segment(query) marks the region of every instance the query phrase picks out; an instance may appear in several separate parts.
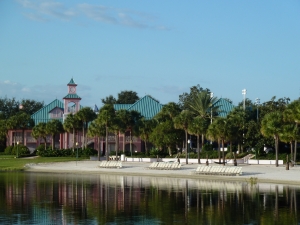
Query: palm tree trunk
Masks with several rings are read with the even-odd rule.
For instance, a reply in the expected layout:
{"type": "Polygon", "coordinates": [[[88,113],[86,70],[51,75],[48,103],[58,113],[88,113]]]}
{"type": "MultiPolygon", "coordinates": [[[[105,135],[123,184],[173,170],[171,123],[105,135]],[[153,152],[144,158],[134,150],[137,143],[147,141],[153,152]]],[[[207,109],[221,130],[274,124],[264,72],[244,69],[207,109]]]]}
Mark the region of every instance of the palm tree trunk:
{"type": "Polygon", "coordinates": [[[73,147],[73,152],[74,152],[75,138],[75,128],[73,128],[73,144],[72,149],[73,147]]]}
{"type": "Polygon", "coordinates": [[[225,158],[224,145],[224,139],[222,139],[222,149],[223,153],[222,151],[223,155],[222,154],[223,157],[223,164],[225,167],[225,158]]]}
{"type": "Polygon", "coordinates": [[[130,152],[132,158],[132,132],[130,127],[130,152]]]}
{"type": "Polygon", "coordinates": [[[116,152],[116,159],[118,159],[119,143],[119,132],[117,132],[115,137],[116,139],[116,150],[115,148],[116,152]]]}
{"type": "Polygon", "coordinates": [[[84,133],[85,127],[84,123],[83,121],[83,125],[82,136],[82,149],[84,149],[84,142],[85,144],[84,140],[85,141],[84,137],[85,135],[85,131],[84,133]]]}
{"type": "MultiPolygon", "coordinates": [[[[291,140],[290,144],[291,154],[290,159],[293,160],[293,143],[291,140]]],[[[294,166],[293,162],[292,165],[293,166],[294,166]]],[[[287,161],[287,163],[288,163],[288,162],[287,161]]]]}
{"type": "Polygon", "coordinates": [[[294,153],[294,162],[296,163],[297,149],[297,140],[295,140],[294,153]]]}
{"type": "Polygon", "coordinates": [[[109,161],[108,145],[108,127],[106,123],[106,133],[105,144],[105,148],[106,160],[109,161]]]}
{"type": "Polygon", "coordinates": [[[148,156],[148,152],[147,143],[147,137],[144,141],[145,145],[145,155],[148,156]]]}
{"type": "Polygon", "coordinates": [[[52,150],[54,150],[54,143],[55,135],[52,135],[52,150]]]}
{"type": "Polygon", "coordinates": [[[100,138],[98,135],[97,139],[98,145],[98,161],[100,161],[100,138]]]}
{"type": "Polygon", "coordinates": [[[218,138],[218,151],[219,163],[221,163],[221,158],[220,145],[220,141],[218,138]]]}
{"type": "Polygon", "coordinates": [[[202,136],[201,145],[201,152],[203,150],[204,142],[204,134],[200,135],[202,136]]]}
{"type": "MultiPolygon", "coordinates": [[[[198,164],[201,164],[200,155],[200,147],[199,144],[200,146],[199,139],[200,139],[198,133],[197,135],[197,152],[198,160],[198,164]]],[[[203,146],[202,147],[203,149],[203,146]]]]}
{"type": "Polygon", "coordinates": [[[186,129],[185,131],[185,150],[186,160],[186,164],[188,164],[188,143],[187,138],[188,140],[188,134],[186,129]]]}
{"type": "Polygon", "coordinates": [[[276,134],[275,139],[275,146],[276,160],[276,167],[280,166],[278,164],[278,137],[276,134]]]}

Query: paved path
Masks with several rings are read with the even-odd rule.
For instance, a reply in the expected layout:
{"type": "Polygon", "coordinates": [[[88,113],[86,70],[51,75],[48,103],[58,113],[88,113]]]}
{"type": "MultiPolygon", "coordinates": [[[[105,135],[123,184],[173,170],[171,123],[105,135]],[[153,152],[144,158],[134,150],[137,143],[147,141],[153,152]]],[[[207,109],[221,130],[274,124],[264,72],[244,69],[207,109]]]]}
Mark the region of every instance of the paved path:
{"type": "MultiPolygon", "coordinates": [[[[52,163],[32,164],[27,164],[26,170],[34,172],[64,173],[75,173],[86,174],[90,173],[107,174],[115,174],[122,175],[166,177],[198,179],[220,180],[235,181],[249,181],[250,177],[257,178],[257,182],[264,183],[293,184],[300,185],[300,166],[292,167],[287,171],[285,166],[274,167],[276,165],[256,165],[240,164],[243,174],[240,176],[228,176],[206,175],[195,174],[195,171],[199,164],[188,164],[182,163],[182,166],[180,170],[151,170],[147,168],[152,163],[130,162],[122,162],[123,167],[119,169],[111,168],[99,168],[99,161],[79,161],[75,162],[52,163]]],[[[225,165],[229,167],[233,165],[225,165]]]]}

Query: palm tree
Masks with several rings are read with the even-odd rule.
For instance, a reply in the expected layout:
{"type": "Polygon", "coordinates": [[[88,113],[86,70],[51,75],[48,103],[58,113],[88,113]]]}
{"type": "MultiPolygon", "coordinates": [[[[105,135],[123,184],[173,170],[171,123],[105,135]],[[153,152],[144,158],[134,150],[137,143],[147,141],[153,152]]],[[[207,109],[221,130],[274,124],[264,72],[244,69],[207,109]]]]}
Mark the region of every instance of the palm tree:
{"type": "Polygon", "coordinates": [[[85,137],[85,129],[87,129],[88,123],[96,118],[96,115],[94,111],[89,107],[85,107],[81,109],[75,114],[76,119],[80,120],[82,123],[82,139],[83,137],[82,144],[82,148],[85,148],[87,143],[86,144],[85,137]]]}
{"type": "Polygon", "coordinates": [[[54,149],[55,135],[63,132],[64,131],[63,126],[63,124],[58,120],[54,119],[52,120],[48,122],[47,121],[46,127],[47,133],[51,135],[52,137],[52,150],[54,149]]]}
{"type": "Polygon", "coordinates": [[[68,115],[64,121],[63,125],[64,131],[65,129],[68,133],[72,133],[73,139],[72,137],[73,141],[72,146],[74,152],[75,144],[75,131],[80,128],[80,121],[77,119],[76,118],[73,114],[68,114],[68,115]]]}
{"type": "Polygon", "coordinates": [[[183,110],[178,116],[174,118],[174,125],[176,129],[180,129],[184,130],[185,134],[185,146],[186,164],[188,164],[188,132],[189,124],[190,124],[192,120],[192,116],[190,112],[187,110],[183,110]]]}
{"type": "Polygon", "coordinates": [[[164,105],[160,112],[155,116],[156,119],[160,121],[165,121],[169,119],[173,120],[176,116],[180,114],[181,110],[178,104],[177,104],[173,102],[169,102],[168,104],[164,105]]]}
{"type": "Polygon", "coordinates": [[[25,130],[33,127],[34,126],[34,122],[33,119],[31,119],[30,115],[24,112],[22,113],[20,113],[16,115],[17,122],[18,126],[18,128],[22,130],[22,141],[23,145],[25,143],[24,140],[24,136],[25,130]]]}
{"type": "MultiPolygon", "coordinates": [[[[129,130],[130,134],[130,152],[132,156],[132,134],[135,135],[138,133],[138,125],[142,117],[140,113],[134,110],[129,111],[125,110],[120,110],[120,112],[118,112],[118,117],[120,120],[121,124],[123,124],[125,129],[123,130],[124,134],[126,130],[129,130]]],[[[125,144],[125,140],[123,143],[125,144]]],[[[125,134],[124,137],[125,139],[125,134]]]]}
{"type": "Polygon", "coordinates": [[[220,140],[221,141],[222,149],[223,165],[225,165],[225,158],[224,143],[228,138],[228,127],[227,120],[224,118],[220,118],[222,117],[218,118],[213,122],[215,125],[216,130],[216,134],[220,140]]]}
{"type": "Polygon", "coordinates": [[[14,146],[16,143],[16,134],[15,130],[16,130],[18,126],[18,122],[17,117],[15,114],[14,116],[12,116],[7,120],[6,125],[8,130],[13,130],[14,132],[13,139],[14,137],[14,146]]]}
{"type": "Polygon", "coordinates": [[[140,126],[139,128],[140,138],[144,141],[145,145],[145,154],[148,155],[148,153],[147,142],[149,141],[149,137],[150,135],[157,123],[156,124],[156,120],[152,119],[148,120],[142,117],[140,126]]]}
{"type": "Polygon", "coordinates": [[[96,123],[98,122],[97,119],[92,122],[91,123],[88,129],[87,135],[90,137],[97,137],[98,149],[98,161],[100,161],[100,137],[102,137],[106,135],[106,129],[104,125],[102,124],[96,123]]]}
{"type": "Polygon", "coordinates": [[[118,160],[119,144],[119,136],[120,132],[125,133],[126,127],[123,120],[123,110],[120,110],[115,112],[115,117],[111,126],[110,129],[115,135],[115,139],[116,143],[115,148],[116,153],[116,157],[118,160]]]}
{"type": "Polygon", "coordinates": [[[189,109],[193,115],[199,116],[203,118],[210,118],[217,113],[219,106],[216,106],[214,105],[217,100],[217,98],[211,96],[211,92],[210,92],[207,90],[202,90],[204,91],[200,91],[193,93],[192,97],[187,104],[189,109]]]}
{"type": "MultiPolygon", "coordinates": [[[[296,124],[296,126],[297,130],[300,123],[300,100],[296,100],[292,102],[291,102],[284,111],[283,113],[284,119],[287,122],[291,122],[296,124]]],[[[296,162],[297,148],[297,139],[295,139],[294,148],[295,149],[294,156],[294,162],[296,162]]]]}
{"type": "Polygon", "coordinates": [[[275,142],[275,146],[276,162],[276,167],[278,167],[278,153],[279,135],[282,133],[283,129],[282,124],[283,126],[283,116],[282,112],[278,111],[274,111],[276,112],[273,112],[266,114],[262,120],[261,127],[261,133],[266,137],[273,137],[275,142]]]}
{"type": "Polygon", "coordinates": [[[101,126],[101,125],[105,126],[105,131],[106,135],[105,142],[105,148],[106,160],[109,161],[108,142],[108,135],[109,129],[112,125],[115,119],[115,112],[112,104],[106,104],[100,109],[99,113],[95,122],[99,125],[101,126]]]}
{"type": "Polygon", "coordinates": [[[230,139],[234,139],[237,141],[238,147],[238,152],[243,152],[243,146],[241,147],[243,140],[245,131],[244,130],[245,124],[245,120],[246,114],[244,110],[240,108],[235,108],[234,110],[229,113],[227,117],[228,119],[228,126],[230,129],[230,133],[231,133],[230,137],[233,137],[230,139]]]}
{"type": "Polygon", "coordinates": [[[42,122],[38,123],[35,127],[34,125],[31,135],[37,140],[40,138],[42,138],[44,141],[45,145],[45,149],[46,151],[47,139],[47,135],[48,135],[46,127],[46,123],[42,122]]]}
{"type": "Polygon", "coordinates": [[[200,157],[200,145],[199,143],[200,135],[202,136],[201,149],[203,149],[204,141],[204,136],[208,128],[209,122],[207,119],[203,118],[198,116],[198,117],[193,118],[193,119],[189,126],[188,131],[191,134],[195,135],[197,138],[197,148],[198,164],[202,163],[201,162],[200,157]]]}
{"type": "Polygon", "coordinates": [[[218,145],[218,153],[219,163],[221,163],[220,146],[220,136],[218,134],[219,130],[218,132],[218,127],[216,122],[214,120],[213,123],[210,124],[207,130],[206,137],[207,135],[207,138],[213,141],[217,141],[218,145]]]}
{"type": "Polygon", "coordinates": [[[284,125],[283,126],[282,131],[279,135],[280,140],[286,143],[290,144],[291,157],[289,158],[293,159],[293,143],[294,141],[299,139],[299,132],[296,124],[286,124],[284,125]]]}

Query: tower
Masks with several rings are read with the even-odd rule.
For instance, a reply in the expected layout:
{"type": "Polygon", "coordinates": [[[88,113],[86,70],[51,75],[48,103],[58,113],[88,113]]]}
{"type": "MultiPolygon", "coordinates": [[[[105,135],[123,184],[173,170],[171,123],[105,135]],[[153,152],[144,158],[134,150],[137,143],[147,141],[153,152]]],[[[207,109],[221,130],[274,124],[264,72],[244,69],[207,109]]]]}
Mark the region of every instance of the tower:
{"type": "Polygon", "coordinates": [[[68,114],[73,113],[73,114],[79,111],[80,107],[80,102],[81,98],[77,95],[76,90],[77,85],[72,78],[68,84],[67,83],[68,89],[68,94],[63,98],[64,102],[64,118],[63,116],[64,120],[68,114]]]}

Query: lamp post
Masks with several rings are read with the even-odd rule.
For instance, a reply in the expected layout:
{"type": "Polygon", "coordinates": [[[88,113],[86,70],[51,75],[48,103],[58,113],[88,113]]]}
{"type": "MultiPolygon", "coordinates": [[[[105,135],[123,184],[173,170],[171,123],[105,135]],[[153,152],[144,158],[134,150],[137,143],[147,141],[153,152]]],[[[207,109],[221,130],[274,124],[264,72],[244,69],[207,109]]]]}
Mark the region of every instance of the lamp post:
{"type": "MultiPolygon", "coordinates": [[[[246,89],[243,89],[242,92],[243,97],[244,95],[243,100],[243,108],[244,112],[245,110],[246,105],[245,107],[246,93],[247,92],[246,89]]],[[[244,120],[243,118],[243,146],[244,145],[244,120]]],[[[243,147],[242,145],[242,150],[243,148],[244,146],[243,147]]]]}
{"type": "Polygon", "coordinates": [[[18,157],[18,149],[19,141],[17,141],[17,159],[18,157]]]}
{"type": "Polygon", "coordinates": [[[258,112],[258,108],[260,103],[260,99],[258,98],[257,97],[255,101],[257,108],[257,121],[258,123],[259,116],[258,112]]]}
{"type": "Polygon", "coordinates": [[[246,94],[246,91],[247,93],[246,89],[243,89],[242,91],[243,97],[244,95],[243,102],[243,108],[245,111],[245,104],[246,96],[245,98],[246,94]]]}
{"type": "Polygon", "coordinates": [[[76,154],[76,165],[77,167],[78,154],[78,142],[76,142],[77,153],[76,154]]]}

